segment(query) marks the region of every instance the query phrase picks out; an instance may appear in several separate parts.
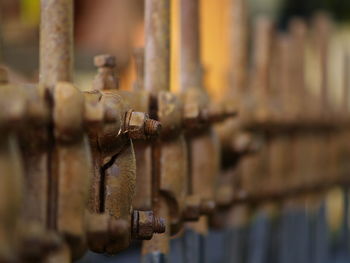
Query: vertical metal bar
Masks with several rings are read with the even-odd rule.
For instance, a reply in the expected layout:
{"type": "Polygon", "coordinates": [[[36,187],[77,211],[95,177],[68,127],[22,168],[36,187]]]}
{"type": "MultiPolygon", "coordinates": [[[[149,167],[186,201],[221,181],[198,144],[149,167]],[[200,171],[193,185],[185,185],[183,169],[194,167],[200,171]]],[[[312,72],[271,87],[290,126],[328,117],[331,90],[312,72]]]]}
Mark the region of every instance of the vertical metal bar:
{"type": "Polygon", "coordinates": [[[328,77],[328,61],[329,31],[328,33],[329,28],[329,24],[328,17],[324,17],[322,16],[318,18],[320,19],[319,23],[319,34],[320,40],[319,45],[320,51],[319,49],[320,54],[321,64],[321,101],[322,105],[323,113],[328,113],[329,109],[329,98],[328,77]]]}
{"type": "MultiPolygon", "coordinates": [[[[258,95],[255,103],[257,104],[255,113],[258,118],[263,117],[262,122],[271,118],[271,111],[270,113],[272,99],[270,89],[270,77],[271,51],[272,41],[273,23],[268,19],[261,17],[256,21],[255,28],[255,36],[254,63],[255,72],[254,73],[253,94],[258,95]]],[[[268,219],[269,211],[268,206],[261,205],[261,207],[255,207],[255,220],[250,223],[250,231],[248,239],[248,246],[249,252],[247,256],[247,262],[265,262],[267,259],[269,233],[268,232],[268,219]]],[[[257,164],[256,169],[251,171],[251,180],[250,184],[254,193],[274,191],[276,187],[276,180],[271,180],[273,179],[267,165],[270,163],[270,158],[276,157],[272,154],[271,150],[275,142],[271,141],[269,137],[264,134],[261,134],[266,140],[263,150],[265,152],[261,152],[255,157],[257,164]],[[263,189],[256,184],[257,177],[269,182],[263,189]]]]}
{"type": "MultiPolygon", "coordinates": [[[[328,17],[324,14],[320,14],[315,17],[313,28],[314,38],[313,48],[316,52],[320,68],[319,79],[320,83],[319,92],[319,98],[316,102],[316,119],[321,122],[329,118],[329,99],[328,80],[327,73],[328,75],[327,63],[329,24],[328,17]]],[[[317,207],[313,229],[313,243],[311,257],[311,262],[330,262],[328,229],[325,200],[326,196],[326,193],[321,193],[319,203],[319,207],[317,207]]],[[[317,137],[317,151],[318,149],[317,158],[316,177],[321,180],[329,178],[328,170],[330,161],[329,157],[331,137],[328,132],[317,137]],[[329,149],[326,152],[321,149],[329,149]]]]}
{"type": "Polygon", "coordinates": [[[181,0],[181,43],[181,86],[182,92],[189,88],[201,88],[201,68],[200,53],[199,18],[199,0],[181,0]]]}
{"type": "Polygon", "coordinates": [[[145,64],[144,49],[142,48],[138,48],[140,49],[136,49],[134,53],[134,58],[136,66],[136,89],[141,90],[145,89],[144,88],[145,64]]]}
{"type": "Polygon", "coordinates": [[[347,115],[349,111],[349,91],[350,79],[348,75],[349,74],[350,64],[350,57],[348,53],[346,53],[344,57],[344,83],[342,93],[342,112],[347,115]]]}
{"type": "MultiPolygon", "coordinates": [[[[342,189],[343,199],[343,217],[341,231],[341,239],[344,261],[345,262],[350,261],[350,235],[349,221],[350,213],[349,215],[350,206],[350,197],[349,195],[350,191],[348,186],[344,186],[342,189]]],[[[342,94],[343,99],[342,101],[341,110],[345,120],[348,118],[349,108],[349,77],[348,75],[350,63],[349,62],[349,54],[346,52],[344,56],[344,66],[343,70],[344,78],[342,94]]],[[[340,145],[337,147],[342,149],[341,151],[338,149],[341,153],[336,163],[340,163],[340,177],[347,176],[349,171],[349,170],[346,164],[348,160],[344,160],[344,156],[348,157],[348,153],[346,149],[342,148],[345,146],[347,149],[348,133],[346,131],[339,134],[340,138],[338,144],[340,145]]]]}
{"type": "Polygon", "coordinates": [[[305,85],[305,67],[304,63],[305,55],[305,48],[306,34],[307,30],[305,22],[302,20],[297,18],[290,21],[289,28],[291,39],[291,50],[293,54],[290,59],[291,61],[291,70],[293,77],[295,85],[294,97],[298,105],[297,106],[304,108],[306,101],[306,97],[305,99],[306,94],[305,85]]]}
{"type": "MultiPolygon", "coordinates": [[[[248,21],[247,16],[247,0],[230,0],[230,28],[231,26],[230,35],[230,61],[231,65],[229,74],[231,75],[229,85],[231,87],[226,95],[228,97],[229,103],[234,103],[238,104],[242,103],[240,99],[247,88],[247,78],[248,46],[247,37],[248,29],[247,25],[248,21]]],[[[242,205],[241,207],[232,207],[228,213],[231,217],[229,216],[227,229],[225,231],[225,240],[224,245],[225,249],[223,261],[226,263],[240,263],[244,261],[243,257],[245,253],[246,237],[245,226],[246,222],[237,224],[235,217],[242,212],[240,210],[244,211],[248,209],[246,205],[242,205]]],[[[232,127],[237,127],[234,123],[232,127]]]]}
{"type": "MultiPolygon", "coordinates": [[[[231,49],[230,54],[231,70],[230,72],[232,76],[230,86],[231,84],[231,89],[228,95],[235,96],[240,95],[247,87],[247,74],[248,52],[248,33],[247,4],[247,0],[231,0],[231,8],[230,12],[231,16],[230,23],[231,21],[231,31],[230,29],[231,37],[231,49]]],[[[234,97],[233,99],[238,99],[234,97]]]]}
{"type": "MultiPolygon", "coordinates": [[[[305,23],[303,20],[296,18],[291,21],[289,25],[289,29],[291,37],[291,48],[292,56],[290,56],[290,64],[291,78],[294,82],[296,87],[293,92],[292,95],[294,99],[293,118],[297,120],[304,114],[307,115],[309,111],[307,96],[308,92],[305,85],[305,68],[304,64],[305,52],[305,45],[307,28],[305,23]]],[[[310,202],[310,196],[307,196],[300,201],[306,203],[298,209],[296,214],[297,222],[296,231],[301,231],[302,235],[297,235],[295,241],[298,252],[297,262],[310,262],[312,256],[311,253],[312,249],[311,248],[312,243],[311,234],[312,224],[310,219],[311,211],[313,211],[309,208],[316,205],[310,202]]],[[[299,134],[296,140],[298,153],[296,158],[297,160],[297,173],[300,178],[298,183],[302,185],[305,184],[307,185],[313,183],[312,178],[314,176],[312,161],[315,136],[311,131],[299,134]],[[301,158],[300,153],[305,153],[306,158],[301,158]]],[[[304,116],[303,120],[308,120],[304,116]]]]}
{"type": "MultiPolygon", "coordinates": [[[[348,187],[344,189],[344,216],[343,223],[344,221],[345,250],[347,254],[347,260],[350,260],[350,220],[350,191],[348,187]]],[[[348,118],[349,112],[349,100],[350,78],[348,73],[350,68],[350,57],[348,53],[346,53],[344,59],[344,76],[343,99],[343,103],[342,107],[343,107],[342,111],[346,118],[348,118]]],[[[343,163],[344,161],[343,159],[341,165],[342,169],[341,172],[341,176],[346,176],[349,172],[348,166],[343,163]]],[[[342,135],[344,139],[344,145],[347,145],[348,135],[345,131],[346,135],[342,135]]],[[[345,156],[349,157],[348,153],[349,152],[345,151],[345,156]]]]}
{"type": "MultiPolygon", "coordinates": [[[[189,89],[201,89],[200,50],[199,27],[199,0],[180,0],[180,27],[181,37],[180,35],[181,43],[180,62],[181,90],[184,92],[189,89]]],[[[201,254],[200,245],[201,235],[193,229],[187,228],[184,233],[183,241],[184,243],[184,261],[190,263],[188,262],[200,263],[201,254]]],[[[190,176],[189,183],[189,193],[193,194],[192,180],[190,176]]],[[[191,144],[188,140],[188,148],[190,157],[193,153],[191,144]]],[[[191,166],[193,161],[191,160],[191,166]]]]}
{"type": "MultiPolygon", "coordinates": [[[[170,90],[170,0],[146,0],[145,5],[145,32],[146,36],[145,51],[145,80],[144,86],[155,98],[158,92],[170,90]]],[[[165,262],[168,260],[170,232],[169,215],[168,205],[165,198],[160,195],[161,165],[160,161],[161,155],[161,141],[159,140],[152,145],[152,204],[154,211],[157,216],[161,216],[166,220],[167,224],[166,232],[161,235],[154,236],[152,240],[143,242],[142,253],[142,262],[146,263],[155,262],[165,262]]],[[[157,111],[156,107],[151,101],[151,115],[153,110],[157,111]]]]}
{"type": "Polygon", "coordinates": [[[145,32],[146,36],[145,57],[145,89],[153,93],[154,94],[160,91],[168,91],[170,86],[170,0],[146,0],[145,7],[145,32]]]}
{"type": "Polygon", "coordinates": [[[41,13],[40,36],[40,76],[39,83],[46,89],[52,90],[57,81],[72,81],[73,77],[73,0],[41,0],[41,13]]]}
{"type": "Polygon", "coordinates": [[[269,71],[271,60],[270,61],[271,55],[271,36],[273,29],[273,24],[269,18],[263,17],[259,17],[256,22],[255,32],[254,33],[255,39],[253,53],[254,65],[255,73],[254,71],[256,83],[255,84],[257,89],[261,90],[264,94],[268,92],[269,82],[269,75],[270,71],[269,71]]]}
{"type": "MultiPolygon", "coordinates": [[[[49,92],[49,103],[52,107],[52,94],[54,87],[58,81],[72,81],[73,77],[73,0],[41,0],[41,13],[40,36],[40,63],[39,86],[42,93],[49,92]]],[[[49,153],[47,158],[48,180],[48,224],[50,228],[56,228],[57,199],[58,191],[58,179],[55,167],[53,144],[53,126],[48,131],[49,147],[49,153]]]]}

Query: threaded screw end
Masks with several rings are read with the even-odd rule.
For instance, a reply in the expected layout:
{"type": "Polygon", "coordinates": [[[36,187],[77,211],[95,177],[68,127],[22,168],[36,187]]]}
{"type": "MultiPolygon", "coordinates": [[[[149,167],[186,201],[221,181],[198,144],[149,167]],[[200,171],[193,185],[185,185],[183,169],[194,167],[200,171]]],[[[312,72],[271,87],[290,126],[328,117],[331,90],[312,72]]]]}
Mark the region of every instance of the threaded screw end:
{"type": "Polygon", "coordinates": [[[145,122],[145,134],[149,136],[156,136],[160,134],[161,130],[161,123],[155,120],[151,119],[147,119],[145,122]]]}
{"type": "Polygon", "coordinates": [[[166,229],[166,226],[164,218],[156,217],[154,217],[154,230],[153,228],[154,233],[164,233],[166,229]]]}

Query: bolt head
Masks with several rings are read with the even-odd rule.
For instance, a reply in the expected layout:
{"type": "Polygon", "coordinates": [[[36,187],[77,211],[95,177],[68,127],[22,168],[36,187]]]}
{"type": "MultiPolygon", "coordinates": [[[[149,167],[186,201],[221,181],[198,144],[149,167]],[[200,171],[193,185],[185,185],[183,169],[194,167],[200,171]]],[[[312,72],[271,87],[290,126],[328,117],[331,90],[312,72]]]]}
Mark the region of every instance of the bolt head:
{"type": "Polygon", "coordinates": [[[145,137],[145,124],[148,119],[148,115],[142,112],[132,112],[129,116],[129,118],[126,129],[127,129],[129,136],[132,139],[144,139],[145,137]]]}
{"type": "Polygon", "coordinates": [[[145,134],[149,136],[158,136],[160,134],[162,126],[161,127],[161,123],[155,120],[151,119],[146,119],[145,126],[145,134]]]}
{"type": "Polygon", "coordinates": [[[133,220],[132,233],[134,238],[137,239],[145,240],[149,240],[152,238],[154,231],[154,216],[153,211],[134,211],[133,216],[133,220]]]}
{"type": "Polygon", "coordinates": [[[115,56],[107,54],[102,54],[104,55],[99,55],[94,57],[94,65],[97,67],[111,67],[111,68],[116,66],[116,63],[115,56]]]}

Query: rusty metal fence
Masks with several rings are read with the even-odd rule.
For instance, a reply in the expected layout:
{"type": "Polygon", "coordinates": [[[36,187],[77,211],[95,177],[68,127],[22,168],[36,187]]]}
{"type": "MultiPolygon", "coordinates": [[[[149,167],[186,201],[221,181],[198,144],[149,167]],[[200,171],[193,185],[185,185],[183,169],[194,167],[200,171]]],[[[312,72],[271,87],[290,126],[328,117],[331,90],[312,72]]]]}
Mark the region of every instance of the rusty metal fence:
{"type": "Polygon", "coordinates": [[[345,46],[342,52],[342,71],[338,76],[342,85],[340,103],[331,98],[329,47],[332,40],[332,20],[325,14],[316,15],[309,26],[301,19],[292,19],[287,32],[279,33],[270,18],[258,17],[249,31],[246,0],[231,0],[230,39],[231,43],[229,89],[219,89],[224,99],[219,102],[210,96],[205,86],[205,71],[201,59],[199,0],[180,0],[180,87],[177,93],[170,90],[170,13],[170,0],[145,0],[145,47],[134,52],[137,75],[136,83],[127,91],[119,89],[115,58],[107,54],[98,55],[92,61],[98,70],[90,90],[75,85],[73,78],[73,0],[41,0],[40,49],[39,83],[35,84],[15,84],[10,82],[5,68],[0,73],[0,262],[76,262],[89,250],[99,254],[117,254],[134,244],[141,247],[139,257],[142,262],[232,262],[242,263],[275,262],[345,262],[349,260],[348,191],[350,166],[349,59],[345,46]],[[336,193],[341,197],[339,223],[331,232],[332,205],[327,202],[330,193],[336,193]],[[304,60],[313,55],[313,64],[307,68],[304,60]]]}

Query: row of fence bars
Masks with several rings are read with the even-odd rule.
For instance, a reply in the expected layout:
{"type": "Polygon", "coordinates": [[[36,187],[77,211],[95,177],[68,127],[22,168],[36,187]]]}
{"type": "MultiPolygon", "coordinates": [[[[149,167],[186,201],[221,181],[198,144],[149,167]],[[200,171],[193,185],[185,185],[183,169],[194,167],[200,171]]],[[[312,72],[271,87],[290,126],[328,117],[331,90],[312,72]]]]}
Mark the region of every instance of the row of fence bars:
{"type": "Polygon", "coordinates": [[[248,59],[246,1],[234,0],[234,12],[236,16],[232,24],[233,48],[231,91],[236,97],[235,102],[240,105],[240,118],[227,122],[224,127],[219,128],[226,155],[231,157],[231,162],[224,160],[224,173],[221,177],[217,205],[222,207],[222,212],[214,216],[214,223],[226,228],[224,235],[224,255],[219,262],[347,262],[349,258],[348,194],[347,185],[348,161],[349,155],[347,134],[348,110],[348,56],[344,48],[343,53],[343,72],[339,72],[338,76],[343,76],[342,102],[337,104],[331,101],[330,96],[331,92],[328,79],[329,69],[329,49],[332,24],[328,16],[321,14],[314,17],[311,31],[301,19],[293,19],[286,34],[277,33],[272,22],[265,18],[260,18],[255,22],[253,61],[252,73],[247,71],[248,59]],[[307,81],[305,62],[306,53],[310,51],[318,63],[316,77],[317,90],[311,90],[307,81]],[[330,220],[334,204],[334,191],[343,201],[338,201],[342,213],[335,229],[331,229],[330,220]],[[232,157],[240,159],[232,165],[232,157]],[[233,133],[237,136],[233,137],[226,136],[233,133]]]}
{"type": "MultiPolygon", "coordinates": [[[[228,91],[225,101],[219,104],[211,99],[204,87],[202,62],[200,57],[199,0],[181,0],[181,91],[178,95],[170,91],[170,0],[145,0],[145,50],[138,49],[135,54],[138,77],[132,91],[119,91],[114,56],[101,54],[93,59],[98,71],[91,90],[82,92],[73,84],[73,0],[41,0],[40,79],[37,85],[14,85],[8,82],[5,69],[0,71],[0,150],[0,253],[0,262],[71,262],[81,258],[88,249],[101,254],[115,254],[129,247],[133,240],[142,240],[142,262],[168,262],[171,257],[171,236],[182,236],[184,262],[207,262],[206,246],[210,227],[222,228],[226,239],[223,262],[327,262],[331,256],[326,212],[330,207],[326,202],[329,189],[344,186],[344,213],[334,249],[340,253],[339,260],[349,259],[347,225],[348,196],[347,191],[350,153],[348,139],[348,78],[344,73],[343,104],[339,108],[331,101],[327,75],[329,70],[328,53],[332,27],[330,19],[323,14],[316,16],[311,32],[302,20],[293,20],[287,33],[276,33],[273,22],[266,18],[258,18],[254,29],[252,70],[248,73],[248,22],[246,0],[232,0],[232,90],[228,91]],[[307,86],[304,60],[307,43],[318,59],[318,90],[311,93],[307,86]],[[235,106],[239,111],[239,117],[233,119],[235,106]]],[[[350,58],[344,53],[344,70],[348,70],[350,58]]]]}
{"type": "MultiPolygon", "coordinates": [[[[200,140],[199,147],[203,149],[202,143],[211,145],[209,125],[233,113],[207,111],[203,102],[199,105],[196,92],[190,95],[184,107],[181,99],[168,91],[169,77],[169,1],[146,1],[146,24],[147,36],[155,45],[146,45],[144,91],[142,82],[133,92],[118,91],[114,57],[107,55],[96,56],[94,62],[99,69],[91,91],[81,92],[72,84],[73,52],[72,30],[73,16],[71,0],[42,0],[41,5],[40,58],[40,79],[38,85],[24,86],[8,85],[3,71],[3,113],[2,129],[4,133],[4,163],[1,167],[4,175],[4,187],[10,191],[9,204],[4,203],[4,252],[0,254],[3,262],[20,261],[30,261],[69,262],[82,256],[87,248],[99,253],[114,254],[129,246],[131,239],[151,239],[154,233],[164,233],[159,238],[166,241],[169,236],[178,232],[186,220],[198,220],[200,216],[211,213],[215,207],[213,178],[218,173],[209,173],[214,169],[218,169],[218,165],[208,171],[209,181],[198,189],[192,189],[198,179],[188,168],[188,157],[187,139],[195,141],[192,130],[207,134],[200,140]],[[136,144],[136,156],[132,140],[150,139],[151,144],[140,142],[136,144]],[[136,181],[136,157],[140,164],[136,181]],[[6,214],[10,206],[13,213],[6,214]],[[149,119],[148,113],[157,120],[149,119]],[[203,187],[210,193],[202,192],[203,187]]],[[[160,242],[158,247],[151,244],[157,244],[157,238],[143,244],[145,257],[157,253],[168,255],[168,242],[160,242]]],[[[193,7],[198,10],[198,2],[193,7]]]]}

